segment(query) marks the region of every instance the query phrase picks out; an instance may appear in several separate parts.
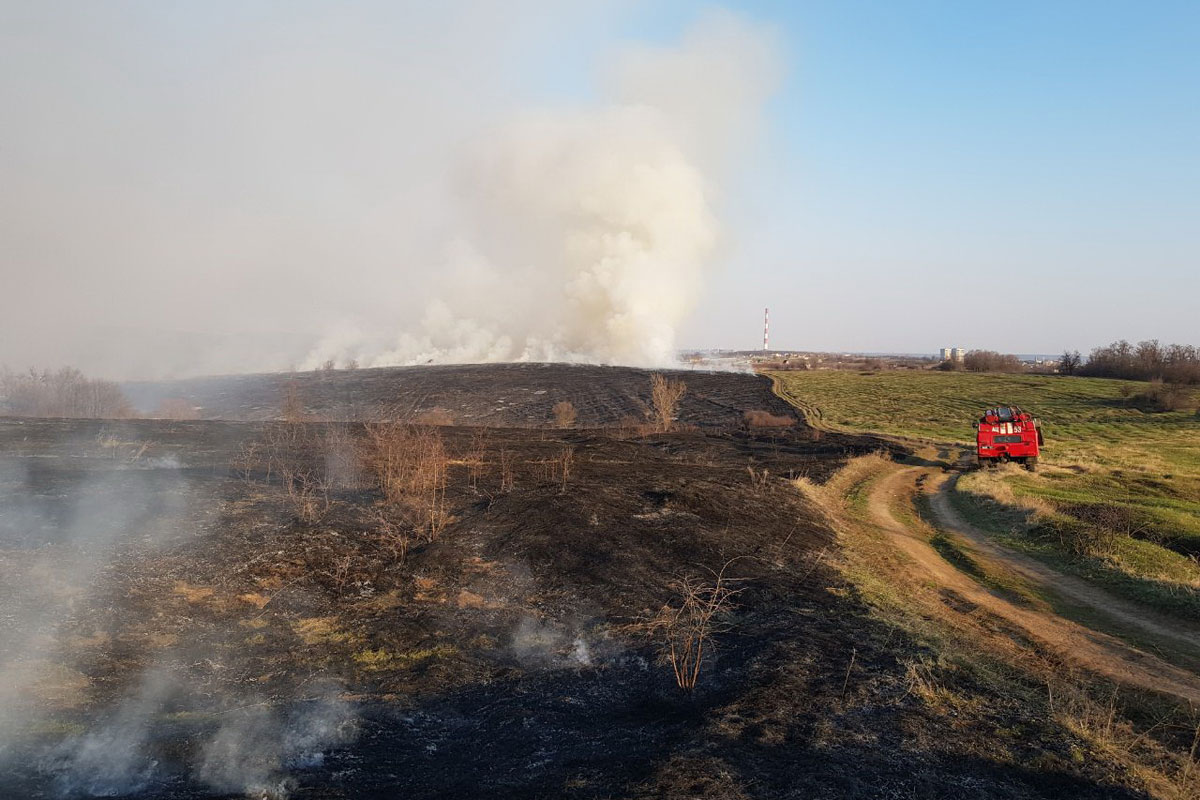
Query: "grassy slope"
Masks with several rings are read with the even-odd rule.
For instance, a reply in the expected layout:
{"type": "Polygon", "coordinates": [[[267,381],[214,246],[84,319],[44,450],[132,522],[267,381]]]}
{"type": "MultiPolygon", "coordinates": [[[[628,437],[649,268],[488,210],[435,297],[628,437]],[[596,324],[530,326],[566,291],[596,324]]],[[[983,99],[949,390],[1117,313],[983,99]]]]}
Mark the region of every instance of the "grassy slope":
{"type": "MultiPolygon", "coordinates": [[[[897,371],[876,373],[816,371],[776,374],[781,391],[790,399],[820,416],[826,427],[859,432],[867,431],[969,445],[974,441],[970,424],[984,407],[1000,404],[1019,404],[1041,418],[1048,442],[1042,458],[1050,467],[1035,475],[1015,470],[987,479],[984,483],[1002,482],[1016,500],[1036,502],[1066,520],[1065,512],[1086,515],[1094,509],[1118,508],[1125,517],[1125,532],[1136,532],[1138,538],[1119,537],[1114,552],[1103,559],[1090,559],[1089,573],[1106,572],[1110,583],[1124,584],[1129,579],[1145,590],[1147,580],[1169,596],[1183,592],[1186,607],[1196,604],[1195,591],[1200,585],[1200,567],[1191,556],[1200,553],[1200,418],[1191,412],[1147,413],[1127,405],[1120,395],[1132,384],[1122,381],[1066,377],[897,371]]],[[[970,492],[977,481],[967,480],[962,487],[970,492]]]]}

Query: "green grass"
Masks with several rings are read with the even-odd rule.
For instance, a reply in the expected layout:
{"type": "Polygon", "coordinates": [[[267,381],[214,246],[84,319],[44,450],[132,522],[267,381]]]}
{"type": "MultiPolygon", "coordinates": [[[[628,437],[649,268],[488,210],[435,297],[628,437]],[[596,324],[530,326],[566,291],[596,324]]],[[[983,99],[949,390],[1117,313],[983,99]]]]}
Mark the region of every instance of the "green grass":
{"type": "Polygon", "coordinates": [[[1009,544],[1133,599],[1192,618],[1200,618],[1200,443],[1200,416],[1193,412],[1145,412],[1128,404],[1123,397],[1145,389],[1145,384],[1113,380],[1070,377],[900,371],[869,373],[822,370],[773,374],[780,392],[828,429],[864,432],[973,447],[972,423],[986,406],[1019,405],[1040,418],[1046,438],[1041,471],[1006,470],[996,475],[973,475],[961,482],[966,491],[955,492],[960,510],[980,527],[1006,537],[1009,544]],[[1022,505],[1039,506],[1050,523],[1066,530],[1099,524],[1120,533],[1111,552],[1102,557],[1073,555],[1035,532],[1022,505]]]}
{"type": "Polygon", "coordinates": [[[871,432],[969,445],[975,441],[971,424],[984,408],[997,405],[1020,405],[1040,418],[1047,440],[1047,456],[1053,460],[1116,467],[1125,466],[1155,470],[1163,474],[1200,474],[1200,418],[1193,412],[1146,413],[1125,403],[1121,393],[1145,389],[1145,384],[1114,380],[1055,376],[1003,375],[900,370],[869,373],[829,370],[773,373],[784,396],[809,411],[815,410],[825,427],[853,432],[871,432]]]}
{"type": "Polygon", "coordinates": [[[1113,552],[1103,555],[1080,555],[1066,552],[1057,545],[1050,527],[1079,524],[1072,518],[1054,512],[1051,504],[1049,518],[1039,517],[1028,509],[996,500],[994,488],[989,483],[1003,482],[1007,476],[977,472],[960,479],[958,490],[951,493],[950,500],[958,512],[974,526],[991,534],[1008,546],[1039,559],[1056,570],[1078,576],[1127,599],[1200,622],[1200,565],[1172,551],[1154,544],[1124,536],[1116,537],[1113,552]]]}

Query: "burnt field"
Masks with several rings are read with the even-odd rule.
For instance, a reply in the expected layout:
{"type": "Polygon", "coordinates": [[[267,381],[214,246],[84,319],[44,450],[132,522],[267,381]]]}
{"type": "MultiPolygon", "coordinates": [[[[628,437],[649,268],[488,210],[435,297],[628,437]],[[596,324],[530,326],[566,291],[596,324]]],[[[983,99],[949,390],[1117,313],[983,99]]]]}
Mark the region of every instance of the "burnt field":
{"type": "MultiPolygon", "coordinates": [[[[551,422],[553,404],[566,400],[577,409],[579,427],[594,427],[643,422],[650,402],[647,372],[625,367],[549,364],[496,364],[381,368],[199,378],[184,381],[128,383],[122,388],[141,412],[152,415],[166,404],[187,405],[200,419],[261,420],[279,419],[288,394],[298,399],[312,416],[339,420],[413,419],[439,410],[458,424],[496,426],[543,426],[551,422]]],[[[687,383],[680,416],[688,424],[706,427],[736,427],[746,410],[761,410],[794,417],[794,408],[770,392],[767,381],[740,374],[699,371],[665,372],[687,383]]]]}
{"type": "MultiPolygon", "coordinates": [[[[498,797],[1130,797],[1096,760],[1078,760],[1075,736],[962,670],[945,680],[973,700],[971,714],[949,719],[913,694],[910,665],[933,654],[874,617],[834,567],[839,546],[823,515],[787,479],[823,480],[853,455],[881,448],[877,439],[812,432],[799,423],[754,429],[742,421],[745,410],[782,412],[766,381],[745,375],[689,375],[678,431],[634,431],[620,422],[650,402],[643,371],[521,366],[400,371],[402,389],[382,381],[361,403],[375,409],[436,409],[495,424],[434,426],[338,421],[348,382],[375,382],[376,370],[297,378],[307,419],[289,422],[0,420],[0,795],[7,797],[498,797]],[[686,602],[678,581],[710,587],[720,573],[735,593],[717,616],[693,691],[682,690],[666,662],[663,632],[646,623],[686,602]],[[563,398],[579,407],[579,428],[548,428],[550,407],[563,398]]],[[[203,401],[206,416],[276,417],[280,385],[258,378],[263,388],[203,401]]]]}

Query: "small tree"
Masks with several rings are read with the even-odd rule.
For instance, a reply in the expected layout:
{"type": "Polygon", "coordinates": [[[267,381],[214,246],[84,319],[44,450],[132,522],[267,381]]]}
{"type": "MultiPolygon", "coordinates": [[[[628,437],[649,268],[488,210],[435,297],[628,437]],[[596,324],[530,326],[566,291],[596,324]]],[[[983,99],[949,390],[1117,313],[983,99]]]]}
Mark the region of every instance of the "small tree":
{"type": "Polygon", "coordinates": [[[1064,351],[1060,359],[1059,372],[1064,375],[1074,375],[1080,368],[1082,361],[1082,357],[1078,351],[1064,351]]]}
{"type": "Polygon", "coordinates": [[[684,691],[690,693],[695,690],[706,651],[713,650],[713,635],[729,629],[728,615],[733,606],[733,598],[742,590],[732,588],[725,572],[731,562],[727,562],[719,573],[712,573],[712,579],[686,577],[672,581],[669,586],[676,596],[676,604],[664,604],[658,611],[632,626],[633,630],[657,639],[661,648],[663,659],[671,666],[676,683],[684,691]]]}
{"type": "Polygon", "coordinates": [[[683,381],[669,379],[658,373],[651,375],[651,394],[653,410],[652,419],[658,432],[665,432],[670,430],[675,419],[682,399],[686,392],[686,385],[683,381]]]}
{"type": "Polygon", "coordinates": [[[571,402],[563,400],[554,405],[552,411],[557,427],[562,428],[569,428],[573,426],[577,418],[577,413],[576,409],[571,402]]]}

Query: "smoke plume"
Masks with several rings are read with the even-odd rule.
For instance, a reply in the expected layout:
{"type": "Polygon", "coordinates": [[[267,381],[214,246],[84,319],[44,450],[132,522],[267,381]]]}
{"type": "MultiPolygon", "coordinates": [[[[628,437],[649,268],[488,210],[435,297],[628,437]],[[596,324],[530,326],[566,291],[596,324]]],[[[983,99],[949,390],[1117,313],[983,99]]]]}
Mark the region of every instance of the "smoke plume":
{"type": "Polygon", "coordinates": [[[777,74],[772,33],[724,12],[704,14],[672,44],[611,46],[605,39],[635,12],[622,3],[460,0],[426,4],[357,0],[299,8],[215,1],[181,12],[165,4],[84,4],[49,0],[0,5],[0,185],[0,238],[5,250],[4,292],[0,292],[0,366],[75,366],[96,377],[120,379],[274,370],[354,359],[365,365],[458,361],[557,359],[645,364],[671,361],[677,333],[729,241],[720,200],[738,156],[753,148],[755,125],[777,74]]]}
{"type": "Polygon", "coordinates": [[[402,329],[395,342],[373,345],[349,325],[326,337],[307,359],[306,366],[353,359],[369,365],[503,361],[571,361],[657,366],[675,361],[676,331],[696,302],[723,236],[718,219],[718,191],[723,170],[735,159],[739,146],[752,140],[756,117],[774,79],[775,63],[768,34],[725,14],[702,18],[677,47],[629,49],[610,67],[605,100],[597,108],[522,113],[472,145],[460,163],[457,194],[465,231],[434,271],[441,277],[418,329],[402,329]]]}

